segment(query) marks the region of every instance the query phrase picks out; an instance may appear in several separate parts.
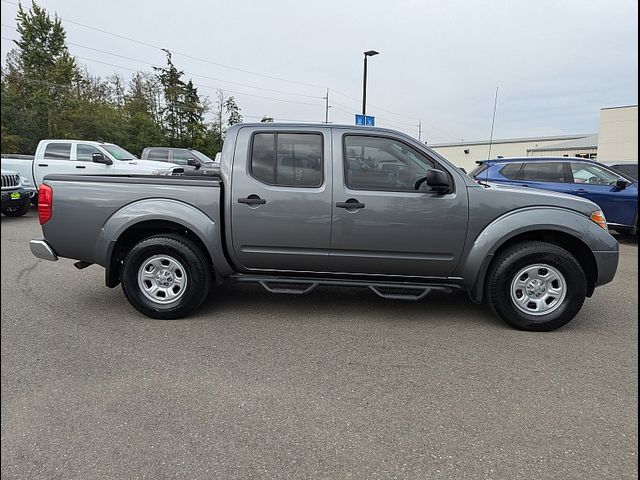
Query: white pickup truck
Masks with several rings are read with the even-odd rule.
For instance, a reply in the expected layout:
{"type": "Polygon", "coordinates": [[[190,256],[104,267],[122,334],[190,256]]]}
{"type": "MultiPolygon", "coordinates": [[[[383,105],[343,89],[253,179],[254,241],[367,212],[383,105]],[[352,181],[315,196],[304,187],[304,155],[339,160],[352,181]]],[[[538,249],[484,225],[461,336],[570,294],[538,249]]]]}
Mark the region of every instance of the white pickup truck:
{"type": "Polygon", "coordinates": [[[3,169],[15,171],[22,177],[23,188],[37,193],[38,186],[42,183],[44,176],[50,174],[70,174],[99,175],[122,174],[170,174],[177,165],[169,163],[139,159],[129,152],[115,144],[93,141],[67,140],[43,140],[39,142],[34,156],[24,155],[2,155],[1,164],[3,169]]]}

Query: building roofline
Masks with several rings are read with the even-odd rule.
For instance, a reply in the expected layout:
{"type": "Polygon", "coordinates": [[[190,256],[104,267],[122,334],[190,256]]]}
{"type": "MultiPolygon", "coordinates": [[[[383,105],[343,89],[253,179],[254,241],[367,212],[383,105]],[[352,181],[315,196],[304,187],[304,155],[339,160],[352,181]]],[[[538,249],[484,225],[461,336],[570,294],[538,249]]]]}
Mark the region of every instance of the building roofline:
{"type": "Polygon", "coordinates": [[[602,110],[616,109],[638,107],[638,104],[635,104],[631,105],[625,105],[609,107],[604,107],[600,109],[602,110]]]}
{"type": "Polygon", "coordinates": [[[539,141],[556,141],[580,139],[592,136],[597,134],[590,133],[592,134],[579,134],[569,135],[532,137],[528,137],[504,139],[499,139],[491,141],[487,140],[463,142],[458,142],[434,144],[428,144],[429,147],[434,148],[442,147],[463,146],[484,145],[502,143],[519,143],[539,141]]]}

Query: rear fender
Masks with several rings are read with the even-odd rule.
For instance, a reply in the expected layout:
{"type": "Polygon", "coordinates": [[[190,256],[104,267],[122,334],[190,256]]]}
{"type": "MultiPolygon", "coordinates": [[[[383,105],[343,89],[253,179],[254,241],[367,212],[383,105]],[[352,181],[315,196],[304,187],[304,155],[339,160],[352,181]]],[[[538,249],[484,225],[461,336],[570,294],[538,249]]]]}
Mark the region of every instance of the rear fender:
{"type": "Polygon", "coordinates": [[[129,204],[115,212],[104,224],[97,240],[95,250],[95,258],[100,259],[99,263],[108,268],[110,264],[114,246],[123,233],[137,224],[147,221],[165,221],[174,223],[192,231],[205,246],[210,257],[215,267],[216,274],[224,276],[234,273],[225,257],[222,244],[222,234],[220,224],[220,219],[213,220],[201,211],[188,204],[176,200],[155,198],[140,201],[129,204]]]}

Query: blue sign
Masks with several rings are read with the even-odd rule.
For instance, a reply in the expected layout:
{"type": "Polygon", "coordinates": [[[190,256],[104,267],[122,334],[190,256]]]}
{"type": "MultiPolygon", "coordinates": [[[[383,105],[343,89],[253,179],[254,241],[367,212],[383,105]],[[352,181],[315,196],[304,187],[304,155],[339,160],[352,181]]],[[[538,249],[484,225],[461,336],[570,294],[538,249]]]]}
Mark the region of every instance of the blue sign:
{"type": "Polygon", "coordinates": [[[355,116],[355,124],[359,126],[375,126],[375,118],[376,117],[357,114],[355,116]]]}

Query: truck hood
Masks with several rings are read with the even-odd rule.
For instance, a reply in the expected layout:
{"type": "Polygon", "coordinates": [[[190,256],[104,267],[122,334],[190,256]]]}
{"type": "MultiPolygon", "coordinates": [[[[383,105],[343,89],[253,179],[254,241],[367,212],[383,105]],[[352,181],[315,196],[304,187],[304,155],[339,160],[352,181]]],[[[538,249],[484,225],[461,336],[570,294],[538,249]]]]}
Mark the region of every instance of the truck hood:
{"type": "Polygon", "coordinates": [[[508,185],[488,182],[489,191],[498,196],[509,196],[514,199],[517,198],[517,203],[522,206],[557,206],[573,210],[589,216],[595,211],[601,209],[598,205],[591,201],[577,196],[545,190],[530,188],[517,187],[508,185]]]}
{"type": "Polygon", "coordinates": [[[141,169],[156,170],[160,171],[167,170],[173,168],[178,167],[178,165],[173,163],[164,162],[149,160],[136,159],[132,160],[127,160],[122,162],[133,167],[136,167],[141,169]]]}

